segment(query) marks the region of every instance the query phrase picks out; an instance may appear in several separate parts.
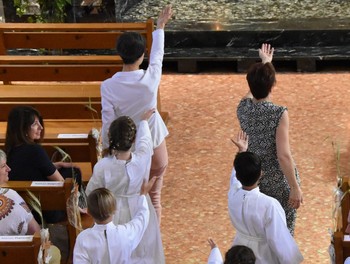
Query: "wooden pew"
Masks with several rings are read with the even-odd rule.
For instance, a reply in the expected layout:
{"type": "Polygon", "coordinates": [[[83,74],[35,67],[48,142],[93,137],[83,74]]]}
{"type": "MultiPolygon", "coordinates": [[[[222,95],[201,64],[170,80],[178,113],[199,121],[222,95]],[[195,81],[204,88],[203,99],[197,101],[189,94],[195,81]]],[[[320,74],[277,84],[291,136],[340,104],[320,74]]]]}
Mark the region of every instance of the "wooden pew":
{"type": "MultiPolygon", "coordinates": [[[[0,110],[0,121],[7,121],[8,112],[14,107],[20,105],[30,105],[39,110],[39,111],[45,119],[66,119],[89,120],[93,119],[100,122],[102,108],[101,103],[100,84],[96,83],[81,83],[79,84],[55,84],[54,89],[52,85],[0,85],[0,110]]],[[[167,112],[163,112],[159,111],[165,123],[167,123],[169,116],[167,112]]],[[[158,110],[160,110],[160,104],[158,104],[158,110]]],[[[157,103],[160,103],[159,98],[157,103]]]]}
{"type": "Polygon", "coordinates": [[[117,71],[120,71],[122,67],[122,61],[120,57],[114,54],[117,39],[124,31],[133,31],[138,32],[145,37],[146,41],[147,55],[149,55],[152,39],[152,33],[154,26],[152,19],[148,19],[145,23],[88,23],[84,24],[72,23],[3,23],[0,27],[0,72],[0,77],[3,82],[20,81],[101,81],[110,77],[117,71]],[[22,56],[20,55],[10,55],[9,50],[14,50],[17,49],[34,49],[41,50],[45,55],[22,56]],[[71,55],[75,50],[79,50],[80,54],[76,55],[71,55]],[[83,50],[89,50],[88,54],[81,54],[83,50]],[[108,53],[112,55],[105,55],[102,53],[108,53]]]}
{"type": "Polygon", "coordinates": [[[0,121],[7,121],[8,113],[15,107],[23,105],[28,105],[33,107],[38,110],[45,119],[57,119],[55,120],[64,119],[68,120],[71,119],[83,121],[84,120],[92,120],[101,121],[101,111],[102,109],[101,102],[78,101],[68,102],[59,102],[55,101],[55,98],[49,99],[48,97],[48,101],[28,101],[24,100],[15,102],[4,102],[0,101],[0,121]]]}
{"type": "MultiPolygon", "coordinates": [[[[48,154],[51,157],[56,150],[55,146],[59,147],[69,154],[73,163],[77,165],[81,168],[82,174],[83,182],[87,183],[92,174],[92,170],[98,159],[98,153],[96,147],[96,141],[91,132],[92,128],[100,128],[101,124],[100,122],[92,121],[82,121],[80,122],[71,120],[69,121],[59,121],[55,120],[45,122],[45,136],[43,141],[41,144],[48,154]],[[79,134],[74,137],[68,138],[62,137],[65,134],[79,134]],[[61,133],[61,138],[58,137],[61,133]]],[[[0,122],[0,149],[4,149],[7,122],[0,122]]]]}
{"type": "Polygon", "coordinates": [[[32,264],[37,263],[37,258],[41,243],[41,240],[39,232],[37,232],[32,236],[24,236],[32,239],[29,241],[18,241],[14,240],[10,241],[3,241],[3,237],[0,236],[0,264],[16,264],[20,263],[27,264],[32,264]]]}
{"type": "MultiPolygon", "coordinates": [[[[28,190],[38,197],[41,203],[42,210],[66,210],[66,203],[70,196],[73,186],[72,179],[66,179],[62,186],[54,186],[56,187],[49,186],[33,187],[31,181],[10,181],[0,186],[4,188],[9,188],[17,191],[24,200],[28,201],[29,197],[27,192],[28,190]]],[[[69,254],[68,263],[72,263],[73,251],[77,234],[80,232],[67,221],[64,222],[67,229],[69,240],[69,254]]],[[[91,226],[93,222],[92,218],[87,215],[84,215],[82,220],[84,228],[91,226]]]]}
{"type": "Polygon", "coordinates": [[[345,232],[345,231],[348,224],[347,220],[350,208],[350,195],[348,191],[350,187],[348,182],[348,178],[344,177],[341,189],[344,193],[346,193],[341,203],[342,226],[338,231],[334,232],[334,236],[333,240],[335,252],[335,263],[338,264],[343,264],[346,258],[350,256],[350,241],[344,241],[344,235],[350,235],[345,232]]]}
{"type": "MultiPolygon", "coordinates": [[[[86,24],[68,23],[48,23],[44,24],[34,23],[1,23],[0,28],[0,81],[6,84],[16,81],[43,82],[91,82],[102,81],[110,77],[116,72],[122,69],[122,61],[120,57],[114,54],[108,55],[115,52],[116,41],[123,32],[128,31],[134,31],[138,32],[146,38],[146,55],[149,57],[152,41],[152,32],[154,28],[153,20],[149,19],[143,23],[90,23],[86,24]],[[14,55],[11,51],[20,49],[35,49],[41,51],[43,54],[25,56],[19,55],[14,55]],[[86,54],[82,54],[82,50],[90,50],[86,54]]],[[[168,116],[167,112],[162,113],[161,108],[160,95],[158,89],[158,110],[167,122],[168,116]]]]}

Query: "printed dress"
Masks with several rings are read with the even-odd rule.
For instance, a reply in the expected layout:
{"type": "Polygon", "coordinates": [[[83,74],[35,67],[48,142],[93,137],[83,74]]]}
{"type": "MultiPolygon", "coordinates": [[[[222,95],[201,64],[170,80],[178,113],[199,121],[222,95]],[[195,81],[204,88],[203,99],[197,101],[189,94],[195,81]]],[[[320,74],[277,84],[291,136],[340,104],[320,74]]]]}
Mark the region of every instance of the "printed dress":
{"type": "MultiPolygon", "coordinates": [[[[296,216],[296,209],[291,208],[288,204],[290,189],[289,185],[285,176],[283,173],[278,161],[276,146],[276,131],[283,113],[287,110],[287,108],[265,101],[255,103],[251,98],[245,98],[239,104],[237,110],[237,115],[241,128],[249,137],[248,151],[255,153],[261,158],[263,174],[260,181],[259,186],[261,192],[278,200],[282,206],[286,214],[287,226],[293,236],[294,233],[295,222],[296,216]]],[[[298,183],[300,182],[299,178],[299,174],[295,166],[295,170],[298,183]]]]}

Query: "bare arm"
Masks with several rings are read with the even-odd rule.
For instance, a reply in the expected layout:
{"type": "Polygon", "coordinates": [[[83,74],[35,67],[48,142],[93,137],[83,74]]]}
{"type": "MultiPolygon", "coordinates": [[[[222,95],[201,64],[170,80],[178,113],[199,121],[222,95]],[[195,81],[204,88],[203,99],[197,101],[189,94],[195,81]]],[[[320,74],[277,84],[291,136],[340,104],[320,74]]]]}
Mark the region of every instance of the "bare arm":
{"type": "Polygon", "coordinates": [[[60,173],[59,173],[57,169],[56,169],[54,173],[46,178],[49,180],[52,181],[64,181],[64,179],[60,173]]]}
{"type": "Polygon", "coordinates": [[[297,182],[295,173],[294,164],[291,153],[290,149],[289,140],[289,120],[288,113],[286,110],[282,115],[280,122],[277,128],[276,135],[276,141],[277,155],[280,166],[285,176],[291,189],[289,199],[289,203],[291,207],[296,209],[300,207],[301,203],[303,202],[303,198],[301,190],[297,182]]]}
{"type": "MultiPolygon", "coordinates": [[[[260,49],[259,50],[259,56],[261,59],[263,64],[267,63],[271,63],[273,58],[274,48],[269,44],[263,43],[260,49]]],[[[248,93],[241,99],[252,98],[253,98],[253,96],[249,90],[248,93]]]]}
{"type": "Polygon", "coordinates": [[[40,231],[40,227],[39,225],[34,218],[34,216],[28,224],[28,229],[26,234],[29,235],[33,235],[35,232],[40,231]]]}

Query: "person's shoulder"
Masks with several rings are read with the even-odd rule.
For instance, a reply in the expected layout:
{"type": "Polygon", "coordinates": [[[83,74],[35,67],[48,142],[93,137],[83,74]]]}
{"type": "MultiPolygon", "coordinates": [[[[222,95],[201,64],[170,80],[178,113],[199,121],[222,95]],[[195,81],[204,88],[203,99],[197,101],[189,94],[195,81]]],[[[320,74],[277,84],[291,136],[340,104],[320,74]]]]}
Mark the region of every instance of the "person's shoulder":
{"type": "Polygon", "coordinates": [[[263,200],[267,208],[271,208],[280,210],[281,209],[283,210],[281,205],[279,201],[273,197],[269,196],[265,194],[261,193],[261,200],[263,200]]]}
{"type": "Polygon", "coordinates": [[[30,151],[44,151],[43,147],[39,144],[33,143],[35,144],[24,144],[20,146],[25,150],[30,151]]]}
{"type": "Polygon", "coordinates": [[[20,197],[18,193],[14,190],[7,188],[1,188],[1,190],[0,194],[1,194],[9,198],[15,198],[20,197]]]}
{"type": "Polygon", "coordinates": [[[88,228],[83,230],[77,235],[77,240],[81,241],[79,242],[86,241],[87,241],[88,237],[90,237],[92,234],[93,233],[92,228],[88,228]]]}

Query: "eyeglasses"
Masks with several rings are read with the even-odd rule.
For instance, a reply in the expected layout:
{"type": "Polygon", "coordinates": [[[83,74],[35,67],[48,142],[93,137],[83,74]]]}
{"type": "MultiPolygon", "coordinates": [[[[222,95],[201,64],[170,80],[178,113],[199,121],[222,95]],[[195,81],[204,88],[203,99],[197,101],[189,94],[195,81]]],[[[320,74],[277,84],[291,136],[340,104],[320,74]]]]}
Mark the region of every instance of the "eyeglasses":
{"type": "Polygon", "coordinates": [[[35,121],[31,126],[31,128],[35,128],[38,127],[43,128],[40,122],[39,121],[35,121]]]}

